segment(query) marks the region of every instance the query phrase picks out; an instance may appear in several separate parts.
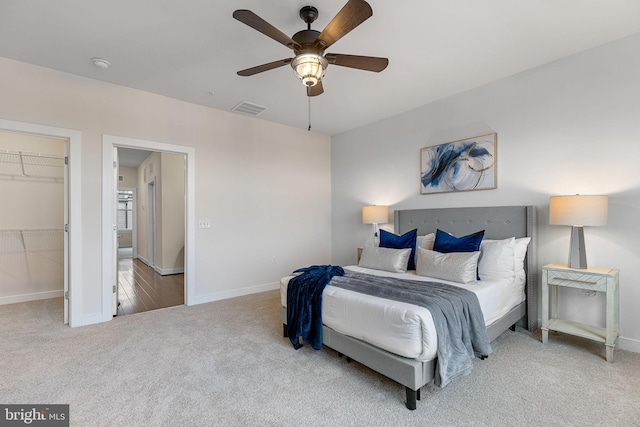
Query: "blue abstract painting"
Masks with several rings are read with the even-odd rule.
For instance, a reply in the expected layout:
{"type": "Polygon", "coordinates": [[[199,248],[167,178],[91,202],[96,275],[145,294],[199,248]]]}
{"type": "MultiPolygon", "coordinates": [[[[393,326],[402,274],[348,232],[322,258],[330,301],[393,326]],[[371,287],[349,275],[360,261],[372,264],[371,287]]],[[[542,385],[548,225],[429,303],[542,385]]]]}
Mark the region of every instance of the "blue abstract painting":
{"type": "Polygon", "coordinates": [[[495,160],[497,133],[486,135],[424,148],[421,151],[421,194],[447,192],[464,191],[496,188],[496,171],[495,160]]]}

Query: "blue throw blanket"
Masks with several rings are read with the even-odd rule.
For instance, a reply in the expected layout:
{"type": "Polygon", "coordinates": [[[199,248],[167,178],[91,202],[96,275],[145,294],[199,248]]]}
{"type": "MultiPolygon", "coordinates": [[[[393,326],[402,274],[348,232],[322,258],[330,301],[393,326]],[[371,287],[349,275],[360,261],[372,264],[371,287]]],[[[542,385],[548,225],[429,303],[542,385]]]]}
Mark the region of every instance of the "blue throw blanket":
{"type": "Polygon", "coordinates": [[[302,346],[299,342],[299,336],[305,342],[311,345],[313,349],[318,350],[322,349],[322,319],[321,315],[322,301],[322,293],[324,289],[334,276],[341,276],[345,274],[343,267],[328,265],[326,266],[312,266],[296,270],[292,273],[302,273],[290,279],[287,290],[287,327],[288,337],[296,350],[302,346]]]}

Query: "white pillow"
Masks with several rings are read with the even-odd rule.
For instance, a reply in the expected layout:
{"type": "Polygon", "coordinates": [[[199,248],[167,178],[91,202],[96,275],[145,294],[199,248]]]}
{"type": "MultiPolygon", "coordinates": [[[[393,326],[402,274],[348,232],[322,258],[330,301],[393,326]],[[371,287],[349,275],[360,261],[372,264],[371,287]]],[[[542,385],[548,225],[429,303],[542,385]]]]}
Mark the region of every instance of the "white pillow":
{"type": "MultiPolygon", "coordinates": [[[[416,248],[420,248],[420,247],[425,249],[432,250],[435,242],[435,233],[431,233],[424,236],[417,236],[416,243],[416,248]]],[[[418,254],[416,249],[414,262],[417,266],[417,262],[418,254]]]]}
{"type": "Polygon", "coordinates": [[[528,245],[531,241],[531,237],[521,238],[515,239],[514,260],[515,275],[520,278],[524,280],[526,276],[524,268],[524,261],[526,254],[528,245]]]}
{"type": "MultiPolygon", "coordinates": [[[[525,237],[523,238],[516,238],[514,243],[513,268],[513,274],[509,278],[517,277],[523,280],[526,278],[524,267],[524,261],[526,254],[528,245],[531,239],[530,237],[525,237]]],[[[482,241],[481,247],[481,251],[483,250],[483,246],[489,243],[500,242],[504,242],[509,239],[498,241],[486,239],[482,241]]],[[[482,263],[482,254],[479,264],[479,271],[480,269],[480,263],[482,263]]],[[[480,278],[484,280],[481,272],[479,272],[480,278]]],[[[490,279],[494,277],[488,277],[490,279]]]]}
{"type": "Polygon", "coordinates": [[[411,254],[411,248],[401,249],[396,249],[366,245],[364,248],[358,265],[362,267],[393,272],[405,273],[407,270],[408,261],[411,254]]]}
{"type": "Polygon", "coordinates": [[[433,246],[435,241],[435,233],[431,233],[424,236],[418,236],[417,239],[417,247],[421,247],[425,249],[432,250],[433,250],[433,246]]]}
{"type": "Polygon", "coordinates": [[[460,283],[468,283],[476,280],[478,259],[481,252],[458,252],[442,253],[417,247],[418,258],[416,274],[460,283]]]}
{"type": "Polygon", "coordinates": [[[481,280],[495,280],[506,279],[513,280],[515,276],[515,260],[514,256],[515,246],[515,237],[502,240],[483,240],[480,246],[481,253],[478,263],[478,273],[481,280]]]}

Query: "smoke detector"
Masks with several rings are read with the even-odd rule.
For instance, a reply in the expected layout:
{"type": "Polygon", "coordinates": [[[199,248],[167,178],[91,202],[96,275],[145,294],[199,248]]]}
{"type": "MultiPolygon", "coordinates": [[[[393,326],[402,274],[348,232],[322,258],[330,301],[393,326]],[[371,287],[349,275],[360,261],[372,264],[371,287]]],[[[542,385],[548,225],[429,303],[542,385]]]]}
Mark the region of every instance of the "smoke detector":
{"type": "Polygon", "coordinates": [[[104,59],[96,57],[95,56],[92,60],[95,66],[102,69],[106,69],[110,66],[110,62],[104,59]]]}

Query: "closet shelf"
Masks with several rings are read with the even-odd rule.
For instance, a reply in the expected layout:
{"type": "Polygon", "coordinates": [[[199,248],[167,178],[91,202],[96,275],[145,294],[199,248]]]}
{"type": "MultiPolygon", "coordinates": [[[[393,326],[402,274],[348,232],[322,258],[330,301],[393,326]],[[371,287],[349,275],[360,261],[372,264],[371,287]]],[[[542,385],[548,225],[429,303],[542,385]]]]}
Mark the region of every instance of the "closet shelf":
{"type": "Polygon", "coordinates": [[[64,246],[64,231],[61,227],[60,229],[0,229],[0,253],[32,252],[57,251],[61,251],[64,246]]]}
{"type": "Polygon", "coordinates": [[[4,175],[24,177],[47,178],[53,178],[60,179],[64,178],[64,156],[48,154],[21,152],[22,151],[0,150],[0,175],[4,175]]]}

